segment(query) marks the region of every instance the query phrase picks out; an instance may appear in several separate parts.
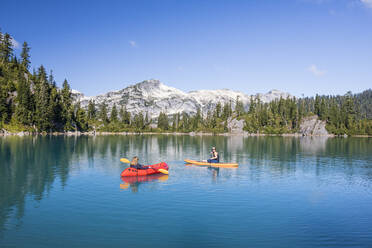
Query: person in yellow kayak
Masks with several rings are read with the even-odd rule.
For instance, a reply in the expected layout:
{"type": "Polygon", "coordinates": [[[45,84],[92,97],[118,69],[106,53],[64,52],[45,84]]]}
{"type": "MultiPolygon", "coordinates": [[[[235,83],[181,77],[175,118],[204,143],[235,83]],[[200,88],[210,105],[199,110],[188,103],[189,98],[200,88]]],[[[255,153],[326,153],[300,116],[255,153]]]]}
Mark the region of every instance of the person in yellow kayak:
{"type": "Polygon", "coordinates": [[[147,169],[150,167],[148,166],[144,166],[138,163],[139,159],[137,156],[134,156],[131,162],[130,163],[130,167],[133,168],[141,170],[147,169]]]}
{"type": "Polygon", "coordinates": [[[209,163],[219,163],[219,156],[218,152],[217,152],[215,147],[212,147],[211,156],[211,158],[206,161],[209,163]]]}

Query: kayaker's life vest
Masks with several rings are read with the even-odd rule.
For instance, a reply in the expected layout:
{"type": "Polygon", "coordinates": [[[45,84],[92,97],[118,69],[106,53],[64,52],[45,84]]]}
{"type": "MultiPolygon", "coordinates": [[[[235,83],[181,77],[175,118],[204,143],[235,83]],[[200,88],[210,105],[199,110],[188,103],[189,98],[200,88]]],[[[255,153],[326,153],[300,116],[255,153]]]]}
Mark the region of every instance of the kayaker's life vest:
{"type": "Polygon", "coordinates": [[[131,168],[134,168],[139,170],[148,169],[142,165],[138,163],[136,164],[138,165],[130,165],[131,168]]]}
{"type": "MultiPolygon", "coordinates": [[[[217,157],[216,159],[219,163],[219,153],[217,153],[217,157]]],[[[213,154],[212,152],[213,158],[215,156],[214,152],[213,154]]]]}

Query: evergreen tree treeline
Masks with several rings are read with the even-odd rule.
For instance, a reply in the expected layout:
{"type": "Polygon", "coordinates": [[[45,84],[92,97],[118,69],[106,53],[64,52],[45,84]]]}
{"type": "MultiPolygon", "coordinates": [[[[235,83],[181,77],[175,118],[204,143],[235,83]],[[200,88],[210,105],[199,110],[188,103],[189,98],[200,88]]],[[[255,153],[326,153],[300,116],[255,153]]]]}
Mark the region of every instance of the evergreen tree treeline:
{"type": "Polygon", "coordinates": [[[322,120],[326,121],[326,128],[331,133],[339,135],[345,134],[352,135],[372,135],[372,122],[371,118],[372,108],[372,90],[367,90],[362,93],[353,95],[349,92],[343,96],[321,96],[301,98],[299,99],[293,98],[281,99],[273,101],[269,103],[263,103],[258,99],[251,99],[249,111],[245,115],[245,130],[252,133],[269,133],[273,134],[292,133],[297,132],[299,128],[302,119],[308,116],[317,115],[322,120]]]}
{"type": "Polygon", "coordinates": [[[249,109],[245,109],[243,102],[238,98],[232,103],[231,101],[223,105],[219,103],[204,116],[199,108],[193,116],[186,113],[178,113],[169,117],[165,112],[161,112],[157,119],[157,128],[154,127],[148,113],[139,112],[133,116],[125,106],[114,106],[109,110],[105,102],[96,107],[95,101],[90,101],[86,111],[78,103],[74,103],[70,87],[66,79],[61,89],[57,88],[52,71],[48,74],[42,65],[31,73],[29,69],[30,65],[30,48],[26,41],[23,45],[19,60],[14,53],[11,36],[7,33],[2,33],[0,29],[0,130],[4,128],[10,131],[36,131],[40,132],[67,131],[87,131],[92,130],[117,132],[122,131],[156,131],[189,132],[193,131],[228,132],[228,118],[244,119],[244,129],[251,133],[265,133],[276,134],[297,132],[301,122],[307,116],[316,115],[322,120],[326,121],[328,131],[335,134],[364,135],[372,135],[372,90],[367,90],[359,94],[353,94],[349,92],[343,96],[318,96],[314,97],[278,99],[269,103],[264,103],[258,98],[251,98],[249,109]]]}
{"type": "Polygon", "coordinates": [[[85,111],[81,109],[79,104],[73,104],[70,87],[66,79],[61,90],[57,88],[52,71],[48,75],[44,67],[40,66],[37,70],[32,73],[29,71],[30,63],[30,48],[26,42],[23,43],[19,61],[14,53],[12,45],[12,37],[7,33],[3,34],[0,30],[0,128],[4,127],[11,131],[36,131],[40,132],[86,130],[87,128],[87,117],[85,111]]]}

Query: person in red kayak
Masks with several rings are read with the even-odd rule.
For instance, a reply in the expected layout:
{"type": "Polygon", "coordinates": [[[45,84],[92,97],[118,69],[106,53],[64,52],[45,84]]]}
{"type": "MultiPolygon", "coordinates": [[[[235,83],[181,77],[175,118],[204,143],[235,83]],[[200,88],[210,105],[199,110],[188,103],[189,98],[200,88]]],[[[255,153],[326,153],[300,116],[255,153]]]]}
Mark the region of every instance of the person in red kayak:
{"type": "Polygon", "coordinates": [[[211,158],[207,160],[209,164],[210,163],[219,163],[219,156],[218,152],[217,152],[215,147],[212,147],[211,158]]]}
{"type": "Polygon", "coordinates": [[[150,167],[148,166],[144,166],[138,163],[139,159],[137,156],[134,156],[130,164],[130,167],[133,168],[141,170],[147,169],[150,167]]]}

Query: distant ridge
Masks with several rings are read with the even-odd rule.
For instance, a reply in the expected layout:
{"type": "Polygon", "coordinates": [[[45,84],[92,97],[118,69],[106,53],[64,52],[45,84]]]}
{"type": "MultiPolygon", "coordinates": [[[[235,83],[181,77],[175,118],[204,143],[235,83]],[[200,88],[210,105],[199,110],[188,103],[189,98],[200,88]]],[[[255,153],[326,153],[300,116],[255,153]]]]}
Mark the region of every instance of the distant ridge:
{"type": "Polygon", "coordinates": [[[92,97],[88,97],[76,90],[72,90],[72,94],[74,95],[75,101],[80,101],[82,107],[86,108],[91,99],[98,105],[105,102],[110,110],[115,103],[117,107],[125,105],[128,111],[136,114],[140,112],[148,113],[151,118],[157,118],[162,111],[169,115],[185,112],[189,114],[194,114],[199,107],[204,114],[214,109],[218,102],[222,104],[231,102],[233,107],[238,96],[243,103],[245,108],[248,109],[251,97],[259,97],[262,102],[269,102],[281,98],[293,97],[288,93],[277,90],[272,90],[267,93],[250,95],[238,91],[234,91],[229,89],[207,90],[201,90],[186,92],[180,90],[166,85],[157,80],[151,79],[127,87],[121,90],[110,92],[92,97]]]}

